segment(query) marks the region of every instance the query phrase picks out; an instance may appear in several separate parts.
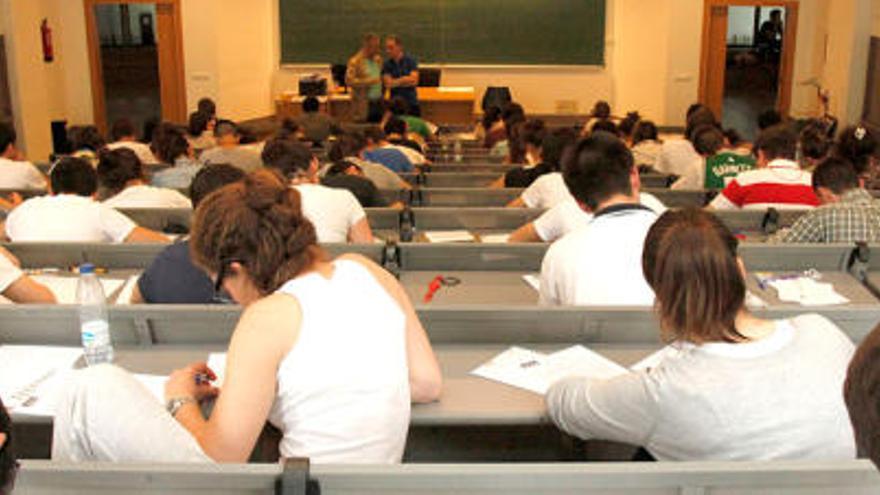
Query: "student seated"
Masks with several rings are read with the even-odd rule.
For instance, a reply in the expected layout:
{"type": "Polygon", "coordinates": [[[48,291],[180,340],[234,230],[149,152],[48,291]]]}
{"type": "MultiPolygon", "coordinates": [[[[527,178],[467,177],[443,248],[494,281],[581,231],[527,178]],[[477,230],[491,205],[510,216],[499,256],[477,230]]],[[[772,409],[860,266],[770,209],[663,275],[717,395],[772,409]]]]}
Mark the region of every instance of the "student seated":
{"type": "Polygon", "coordinates": [[[844,397],[854,431],[857,453],[857,457],[870,459],[875,466],[880,468],[880,326],[878,326],[862,341],[850,363],[844,387],[844,397]]]}
{"type": "Polygon", "coordinates": [[[177,189],[185,189],[189,187],[193,177],[201,169],[201,164],[194,159],[194,151],[183,130],[173,124],[164,123],[154,132],[154,139],[151,148],[162,162],[173,166],[154,174],[151,181],[154,186],[177,189]]]}
{"type": "Polygon", "coordinates": [[[367,147],[367,141],[361,133],[348,133],[340,136],[331,146],[328,152],[328,157],[331,163],[342,161],[350,162],[358,166],[366,177],[374,183],[380,190],[388,190],[411,189],[411,185],[394,172],[381,164],[364,159],[364,153],[367,147]]]}
{"type": "Polygon", "coordinates": [[[418,116],[411,115],[409,103],[403,98],[399,97],[395,97],[390,102],[387,113],[384,120],[388,120],[392,116],[397,117],[406,123],[408,135],[415,134],[422,142],[428,142],[432,140],[438,129],[436,125],[432,124],[418,116]]]}
{"type": "Polygon", "coordinates": [[[519,128],[515,134],[520,141],[520,145],[525,151],[525,164],[508,171],[490,186],[494,188],[525,188],[529,186],[542,175],[558,170],[553,168],[551,164],[546,163],[543,157],[543,147],[549,133],[544,121],[536,119],[531,119],[518,125],[519,128]]]}
{"type": "Polygon", "coordinates": [[[825,130],[821,122],[817,120],[812,120],[802,129],[799,135],[799,152],[801,168],[812,173],[817,165],[828,156],[832,148],[832,143],[829,139],[825,130]]]}
{"type": "Polygon", "coordinates": [[[595,305],[640,306],[653,304],[654,296],[641,274],[639,262],[645,237],[650,227],[657,218],[657,213],[640,204],[639,191],[640,183],[639,174],[630,151],[622,141],[606,133],[598,133],[581,141],[574,152],[566,159],[563,170],[565,183],[580,207],[593,215],[593,221],[561,238],[549,247],[542,263],[540,279],[540,302],[544,305],[595,305]]]}
{"type": "Polygon", "coordinates": [[[708,159],[716,155],[722,148],[724,144],[724,135],[716,125],[702,125],[693,130],[689,138],[696,153],[692,159],[688,160],[687,165],[680,168],[679,179],[670,187],[674,190],[703,190],[708,178],[707,173],[708,159]]]}
{"type": "Polygon", "coordinates": [[[631,150],[634,156],[634,160],[638,167],[644,167],[654,169],[662,149],[663,144],[660,140],[658,130],[654,122],[647,120],[643,120],[638,123],[633,132],[631,150]]]}
{"type": "Polygon", "coordinates": [[[106,148],[106,141],[95,125],[87,125],[85,126],[72,126],[68,131],[68,138],[72,152],[70,156],[83,159],[90,163],[93,167],[97,167],[99,153],[106,148]]]}
{"type": "Polygon", "coordinates": [[[413,165],[423,165],[426,161],[422,145],[414,140],[408,137],[407,126],[404,121],[396,117],[392,116],[388,120],[383,127],[388,143],[403,152],[413,165]]]}
{"type": "Polygon", "coordinates": [[[763,320],[749,313],[745,305],[746,292],[745,269],[737,254],[737,240],[713,214],[694,208],[666,212],[652,227],[644,244],[643,273],[655,292],[662,339],[675,349],[655,367],[606,380],[569,378],[552,385],[545,398],[549,416],[561,429],[582,439],[600,439],[642,446],[659,461],[843,460],[855,458],[854,440],[841,393],[847,366],[855,348],[849,338],[829,320],[815,313],[776,321],[763,320]]]}
{"type": "Polygon", "coordinates": [[[0,401],[0,494],[7,495],[13,492],[16,477],[18,472],[19,466],[16,454],[15,446],[12,441],[12,421],[1,399],[0,401]]]}
{"type": "Polygon", "coordinates": [[[537,209],[550,209],[573,198],[566,185],[561,172],[561,163],[564,155],[575,143],[576,137],[571,130],[556,130],[551,138],[547,139],[546,149],[542,149],[542,154],[546,157],[545,160],[553,170],[536,178],[518,197],[509,203],[506,207],[523,207],[537,209]]]}
{"type": "MultiPolygon", "coordinates": [[[[190,253],[190,240],[186,238],[169,246],[160,252],[140,277],[132,294],[131,303],[166,304],[207,304],[224,302],[224,295],[216,292],[212,281],[204,272],[193,264],[190,253]]],[[[190,196],[195,209],[211,193],[227,185],[242,181],[246,175],[241,169],[227,164],[207,165],[193,179],[190,189],[190,196]]]]}
{"type": "Polygon", "coordinates": [[[321,185],[318,178],[318,160],[307,147],[301,144],[278,139],[268,142],[262,156],[265,165],[274,169],[284,177],[301,195],[303,213],[315,226],[320,243],[373,243],[373,237],[366,214],[354,195],[347,190],[335,189],[321,185]]]}
{"type": "Polygon", "coordinates": [[[634,132],[636,127],[642,119],[640,114],[636,111],[627,113],[617,126],[620,138],[632,149],[633,143],[632,144],[634,132]]]}
{"type": "Polygon", "coordinates": [[[26,304],[54,304],[56,299],[52,291],[48,288],[32,279],[21,270],[19,261],[14,255],[4,248],[0,246],[0,294],[11,302],[26,304]]]}
{"type": "Polygon", "coordinates": [[[497,143],[506,139],[506,130],[504,126],[504,122],[501,117],[502,112],[501,108],[493,105],[486,109],[482,119],[476,128],[475,133],[476,138],[482,141],[484,148],[491,150],[497,143]]]}
{"type": "Polygon", "coordinates": [[[240,168],[246,172],[250,172],[262,167],[262,162],[258,154],[250,150],[245,149],[240,146],[241,134],[237,125],[233,121],[224,120],[218,121],[214,129],[214,134],[217,147],[206,150],[200,155],[199,160],[203,165],[226,163],[240,168]]]}
{"type": "Polygon", "coordinates": [[[188,141],[193,150],[194,156],[199,156],[205,150],[212,148],[217,145],[214,136],[214,130],[216,123],[216,116],[199,111],[190,114],[187,130],[185,137],[188,141]]]}
{"type": "Polygon", "coordinates": [[[159,160],[155,157],[148,144],[138,141],[135,128],[132,122],[127,118],[122,118],[115,121],[112,125],[110,134],[113,142],[107,144],[106,148],[110,150],[114,150],[122,148],[126,148],[131,150],[135,153],[142,164],[147,166],[159,164],[159,160]]]}
{"type": "Polygon", "coordinates": [[[9,214],[5,224],[5,235],[14,242],[89,242],[164,243],[170,241],[165,235],[137,226],[132,220],[110,207],[93,200],[97,187],[97,176],[94,168],[85,160],[66,156],[54,165],[50,177],[51,195],[28,199],[9,214]]]}
{"type": "Polygon", "coordinates": [[[4,189],[27,190],[42,190],[46,188],[46,178],[32,163],[25,161],[24,157],[15,144],[17,137],[15,129],[9,124],[0,121],[0,188],[4,189]]]}
{"type": "Polygon", "coordinates": [[[703,126],[718,126],[717,120],[711,110],[701,104],[695,104],[690,106],[686,115],[686,126],[684,135],[680,138],[664,140],[660,154],[654,168],[657,172],[670,175],[681,176],[687,174],[689,170],[693,169],[695,162],[703,163],[703,159],[694,148],[692,136],[696,129],[703,126]]]}
{"type": "Polygon", "coordinates": [[[526,121],[526,117],[524,109],[520,104],[513,102],[508,102],[502,109],[502,119],[505,132],[505,136],[496,142],[489,152],[490,159],[495,160],[500,159],[509,164],[524,163],[524,150],[518,144],[513,133],[516,125],[526,121]]]}
{"type": "Polygon", "coordinates": [[[216,376],[203,362],[173,372],[164,388],[168,412],[132,376],[119,368],[103,365],[79,371],[62,399],[55,418],[52,459],[56,461],[179,462],[247,462],[267,420],[281,430],[280,457],[307,457],[314,464],[400,463],[409,427],[411,403],[437,401],[443,388],[440,369],[426,334],[401,284],[381,267],[359,255],[345,255],[333,260],[319,247],[314,227],[300,211],[300,195],[270,171],[262,170],[249,175],[243,183],[229,185],[205,198],[196,212],[191,243],[193,260],[245,308],[229,344],[222,392],[196,375],[216,376]],[[198,402],[214,396],[218,397],[208,420],[203,416],[198,402]]]}
{"type": "Polygon", "coordinates": [[[343,160],[331,165],[320,182],[323,185],[332,188],[346,190],[350,192],[355,196],[362,207],[366,208],[387,207],[388,203],[379,190],[372,181],[364,176],[363,172],[355,163],[343,160]]]}
{"type": "Polygon", "coordinates": [[[387,140],[385,132],[378,128],[369,128],[365,131],[365,135],[367,142],[366,148],[363,154],[363,158],[369,161],[381,164],[390,170],[397,173],[403,173],[412,172],[415,168],[413,163],[405,152],[400,149],[401,147],[393,145],[387,140]]]}
{"type": "Polygon", "coordinates": [[[875,156],[878,145],[877,140],[872,132],[867,127],[860,125],[845,128],[840,134],[834,145],[832,153],[836,156],[844,159],[853,164],[864,185],[869,188],[875,188],[878,184],[877,158],[875,156]]]}
{"type": "Polygon", "coordinates": [[[860,186],[859,178],[852,164],[840,158],[831,157],[822,161],[812,174],[813,188],[822,205],[808,212],[796,221],[791,228],[780,232],[771,238],[771,242],[800,243],[847,243],[862,242],[875,243],[880,241],[880,202],[860,186]]]}
{"type": "Polygon", "coordinates": [[[132,150],[127,148],[121,148],[111,151],[105,151],[101,153],[97,171],[99,189],[103,198],[103,204],[116,208],[191,208],[191,201],[178,191],[171,189],[159,188],[148,185],[143,173],[143,168],[141,162],[132,150]]]}
{"type": "Polygon", "coordinates": [[[755,145],[757,156],[757,169],[740,173],[728,185],[709,205],[709,209],[724,210],[753,209],[766,209],[771,207],[779,209],[803,209],[816,207],[820,203],[813,190],[811,174],[802,170],[796,160],[798,135],[784,124],[764,130],[759,136],[755,145]]]}
{"type": "Polygon", "coordinates": [[[310,96],[304,99],[302,103],[302,108],[303,114],[296,119],[296,123],[303,129],[304,139],[313,143],[319,144],[324,142],[332,135],[339,131],[338,127],[333,119],[325,113],[320,112],[320,104],[318,98],[310,96]]]}
{"type": "Polygon", "coordinates": [[[595,102],[589,114],[588,119],[583,125],[581,131],[582,137],[587,137],[590,133],[595,123],[599,121],[610,121],[612,118],[612,109],[609,103],[603,100],[599,100],[595,102]]]}

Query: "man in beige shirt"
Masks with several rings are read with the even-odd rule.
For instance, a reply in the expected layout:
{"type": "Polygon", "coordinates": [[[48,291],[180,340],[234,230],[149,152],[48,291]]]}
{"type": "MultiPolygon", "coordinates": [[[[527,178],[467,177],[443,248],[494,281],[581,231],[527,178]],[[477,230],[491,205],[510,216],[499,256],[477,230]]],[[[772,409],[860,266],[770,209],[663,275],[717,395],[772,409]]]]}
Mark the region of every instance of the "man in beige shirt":
{"type": "Polygon", "coordinates": [[[362,48],[348,61],[346,75],[346,85],[351,88],[352,102],[352,117],[354,121],[359,122],[369,121],[378,122],[382,114],[381,104],[382,100],[382,89],[381,76],[382,60],[380,54],[380,39],[375,33],[364,34],[362,48]]]}

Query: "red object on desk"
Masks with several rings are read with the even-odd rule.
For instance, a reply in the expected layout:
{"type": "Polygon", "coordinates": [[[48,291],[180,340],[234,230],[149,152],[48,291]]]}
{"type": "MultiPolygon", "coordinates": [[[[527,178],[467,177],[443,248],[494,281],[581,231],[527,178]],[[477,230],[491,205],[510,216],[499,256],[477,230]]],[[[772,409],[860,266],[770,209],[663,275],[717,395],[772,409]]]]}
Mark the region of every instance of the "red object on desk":
{"type": "Polygon", "coordinates": [[[438,275],[428,284],[428,288],[426,293],[424,297],[424,302],[427,303],[431,302],[435,294],[443,285],[443,276],[438,275]]]}

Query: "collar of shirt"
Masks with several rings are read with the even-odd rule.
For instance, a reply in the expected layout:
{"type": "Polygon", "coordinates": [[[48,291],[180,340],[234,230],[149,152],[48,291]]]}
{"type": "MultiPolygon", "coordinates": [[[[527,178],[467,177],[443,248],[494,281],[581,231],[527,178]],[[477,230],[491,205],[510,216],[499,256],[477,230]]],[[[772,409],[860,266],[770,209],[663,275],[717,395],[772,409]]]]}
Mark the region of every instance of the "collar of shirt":
{"type": "Polygon", "coordinates": [[[848,206],[858,204],[871,204],[876,201],[873,196],[869,192],[862,188],[857,188],[846,192],[840,197],[840,202],[837,204],[848,206]]]}
{"type": "Polygon", "coordinates": [[[768,169],[777,169],[800,170],[800,165],[796,162],[791,160],[785,159],[777,159],[772,161],[768,165],[768,169]]]}

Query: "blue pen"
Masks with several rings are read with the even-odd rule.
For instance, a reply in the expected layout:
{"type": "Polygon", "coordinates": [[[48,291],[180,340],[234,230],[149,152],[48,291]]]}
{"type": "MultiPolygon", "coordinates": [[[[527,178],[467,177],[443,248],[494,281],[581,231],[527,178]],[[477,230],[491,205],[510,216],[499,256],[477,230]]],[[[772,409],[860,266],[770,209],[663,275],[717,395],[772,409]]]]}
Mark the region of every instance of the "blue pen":
{"type": "Polygon", "coordinates": [[[211,381],[210,376],[204,373],[198,373],[195,375],[195,379],[196,385],[209,384],[211,381]]]}

